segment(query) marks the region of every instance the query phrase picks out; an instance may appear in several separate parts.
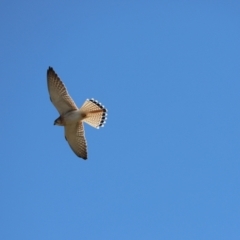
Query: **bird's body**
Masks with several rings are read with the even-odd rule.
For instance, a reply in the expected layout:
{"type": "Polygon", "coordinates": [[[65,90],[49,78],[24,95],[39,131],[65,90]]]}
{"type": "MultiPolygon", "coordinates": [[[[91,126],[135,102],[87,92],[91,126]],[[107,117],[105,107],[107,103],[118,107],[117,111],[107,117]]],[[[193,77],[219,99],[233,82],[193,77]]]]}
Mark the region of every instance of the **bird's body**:
{"type": "Polygon", "coordinates": [[[99,103],[94,99],[86,100],[80,109],[78,108],[68,93],[66,88],[63,83],[58,76],[50,66],[47,72],[47,80],[50,99],[55,107],[56,107],[60,115],[54,122],[54,125],[64,126],[65,130],[65,138],[76,155],[86,160],[87,158],[87,147],[84,130],[83,122],[87,123],[93,127],[98,128],[104,125],[106,119],[107,111],[104,106],[99,103]]]}
{"type": "Polygon", "coordinates": [[[71,125],[69,124],[74,124],[78,123],[78,122],[83,120],[86,116],[79,108],[78,110],[74,110],[66,113],[62,115],[54,121],[54,125],[62,126],[71,125]]]}

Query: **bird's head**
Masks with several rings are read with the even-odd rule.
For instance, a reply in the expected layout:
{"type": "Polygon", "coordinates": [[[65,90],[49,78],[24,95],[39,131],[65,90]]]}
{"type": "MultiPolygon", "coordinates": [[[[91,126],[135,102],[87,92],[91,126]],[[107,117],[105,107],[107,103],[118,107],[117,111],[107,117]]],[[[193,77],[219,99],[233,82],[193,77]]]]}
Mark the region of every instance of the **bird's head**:
{"type": "Polygon", "coordinates": [[[61,117],[57,118],[54,122],[54,125],[60,126],[64,125],[62,123],[61,117]]]}

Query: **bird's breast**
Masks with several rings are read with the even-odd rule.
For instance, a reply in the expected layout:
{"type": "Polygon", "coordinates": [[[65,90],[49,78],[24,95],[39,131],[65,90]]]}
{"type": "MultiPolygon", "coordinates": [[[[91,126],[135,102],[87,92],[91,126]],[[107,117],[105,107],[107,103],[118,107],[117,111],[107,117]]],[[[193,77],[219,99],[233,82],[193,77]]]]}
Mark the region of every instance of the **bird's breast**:
{"type": "Polygon", "coordinates": [[[63,115],[63,117],[65,124],[70,124],[78,122],[83,119],[83,117],[80,111],[79,110],[75,110],[70,112],[69,112],[63,115]]]}

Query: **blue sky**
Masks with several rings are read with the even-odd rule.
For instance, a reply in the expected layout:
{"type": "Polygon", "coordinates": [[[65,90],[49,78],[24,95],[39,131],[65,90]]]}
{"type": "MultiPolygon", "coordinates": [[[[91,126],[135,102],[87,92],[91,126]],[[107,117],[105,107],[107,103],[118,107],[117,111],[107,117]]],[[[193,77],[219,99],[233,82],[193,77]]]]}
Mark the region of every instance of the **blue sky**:
{"type": "Polygon", "coordinates": [[[240,126],[239,102],[240,76],[239,66],[240,60],[240,1],[52,1],[1,1],[0,6],[0,58],[1,116],[0,139],[1,146],[0,157],[0,209],[0,239],[59,239],[156,239],[185,240],[240,239],[240,126]],[[63,128],[52,125],[58,114],[49,99],[46,81],[46,71],[49,66],[53,67],[64,82],[71,96],[80,107],[87,97],[96,99],[105,105],[110,113],[104,129],[97,130],[85,125],[89,160],[84,161],[76,157],[64,139],[63,128]]]}

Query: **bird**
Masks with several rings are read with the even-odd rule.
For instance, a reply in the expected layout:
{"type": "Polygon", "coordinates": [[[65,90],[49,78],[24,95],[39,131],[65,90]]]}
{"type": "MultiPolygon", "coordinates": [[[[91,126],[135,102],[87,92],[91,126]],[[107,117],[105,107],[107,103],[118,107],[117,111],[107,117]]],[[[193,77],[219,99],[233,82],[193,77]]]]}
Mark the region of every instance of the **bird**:
{"type": "Polygon", "coordinates": [[[87,99],[79,109],[69,94],[66,87],[52,67],[49,67],[47,71],[47,83],[50,99],[60,115],[54,122],[54,126],[55,125],[64,127],[65,138],[67,141],[70,147],[77,156],[85,160],[88,158],[87,145],[84,128],[84,122],[97,129],[99,129],[99,127],[103,127],[106,122],[107,116],[107,109],[100,103],[92,98],[93,99],[87,99]]]}

